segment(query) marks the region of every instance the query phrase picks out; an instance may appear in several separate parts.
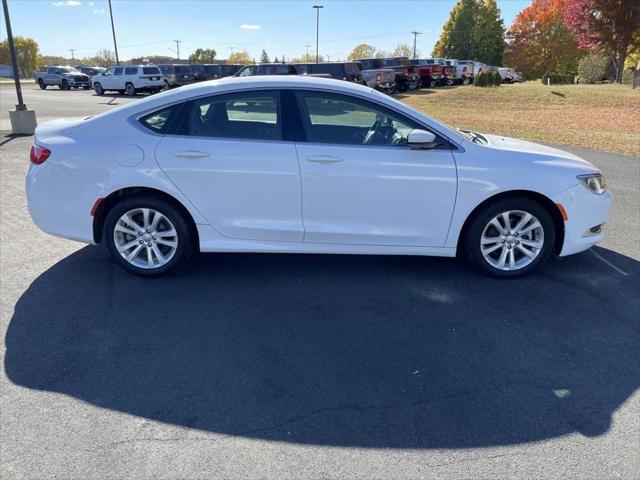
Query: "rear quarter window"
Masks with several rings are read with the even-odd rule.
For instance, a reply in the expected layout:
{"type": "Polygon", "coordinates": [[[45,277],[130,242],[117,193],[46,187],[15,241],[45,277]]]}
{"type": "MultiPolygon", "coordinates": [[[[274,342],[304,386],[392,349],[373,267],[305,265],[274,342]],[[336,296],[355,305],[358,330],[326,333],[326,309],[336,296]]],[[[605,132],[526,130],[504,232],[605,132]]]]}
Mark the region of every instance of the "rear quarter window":
{"type": "Polygon", "coordinates": [[[147,75],[151,75],[160,74],[160,70],[156,67],[143,67],[143,73],[147,75]]]}
{"type": "Polygon", "coordinates": [[[178,112],[183,104],[176,104],[148,114],[140,118],[139,123],[147,129],[153,132],[161,134],[167,133],[171,125],[178,114],[178,112]]]}

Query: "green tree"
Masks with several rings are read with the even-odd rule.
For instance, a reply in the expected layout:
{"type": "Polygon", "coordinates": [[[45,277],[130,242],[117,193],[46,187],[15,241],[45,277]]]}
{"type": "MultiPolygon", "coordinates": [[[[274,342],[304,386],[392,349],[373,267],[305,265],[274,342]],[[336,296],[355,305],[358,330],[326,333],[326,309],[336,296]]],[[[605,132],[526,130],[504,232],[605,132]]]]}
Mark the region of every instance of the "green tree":
{"type": "Polygon", "coordinates": [[[215,59],[217,53],[215,49],[207,49],[197,48],[188,58],[189,63],[194,64],[210,64],[214,63],[215,59]]]}
{"type": "Polygon", "coordinates": [[[263,49],[260,56],[260,63],[270,63],[270,59],[269,56],[265,50],[263,49]]]}
{"type": "Polygon", "coordinates": [[[412,47],[406,44],[398,44],[394,50],[393,52],[393,56],[396,57],[407,57],[411,58],[413,54],[413,52],[412,47]]]}
{"type": "Polygon", "coordinates": [[[448,58],[481,60],[474,58],[476,49],[474,36],[479,8],[477,0],[459,0],[453,8],[448,19],[443,26],[441,34],[433,49],[433,56],[448,58]]]}
{"type": "Polygon", "coordinates": [[[611,60],[604,54],[593,53],[587,55],[580,60],[577,69],[579,83],[595,83],[606,78],[608,68],[611,60]]]}
{"type": "Polygon", "coordinates": [[[364,43],[356,46],[347,57],[347,60],[351,61],[359,59],[363,59],[370,58],[374,57],[376,51],[375,47],[369,44],[364,43]]]}
{"type": "Polygon", "coordinates": [[[477,60],[488,64],[497,66],[502,65],[502,61],[505,45],[504,39],[505,29],[501,14],[495,0],[458,0],[445,24],[433,51],[433,55],[437,57],[477,60]]]}
{"type": "Polygon", "coordinates": [[[503,20],[499,9],[495,0],[485,0],[479,4],[478,13],[478,19],[475,28],[474,36],[475,50],[473,58],[484,63],[495,66],[501,66],[502,64],[505,46],[505,29],[503,20]]]}
{"type": "MultiPolygon", "coordinates": [[[[30,77],[34,71],[38,71],[39,47],[37,43],[34,39],[26,37],[16,36],[14,40],[16,55],[16,59],[19,72],[17,73],[22,77],[30,77]]],[[[0,43],[0,64],[12,65],[7,39],[0,43]]]]}

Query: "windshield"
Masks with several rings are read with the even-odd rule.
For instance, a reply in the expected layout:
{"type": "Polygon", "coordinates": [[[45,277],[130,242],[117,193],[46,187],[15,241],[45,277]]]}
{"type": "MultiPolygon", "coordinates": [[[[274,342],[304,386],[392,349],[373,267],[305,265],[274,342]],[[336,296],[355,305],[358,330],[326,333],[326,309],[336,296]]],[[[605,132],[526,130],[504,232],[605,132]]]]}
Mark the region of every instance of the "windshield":
{"type": "Polygon", "coordinates": [[[60,67],[59,69],[61,73],[80,73],[77,69],[70,67],[60,67]]]}

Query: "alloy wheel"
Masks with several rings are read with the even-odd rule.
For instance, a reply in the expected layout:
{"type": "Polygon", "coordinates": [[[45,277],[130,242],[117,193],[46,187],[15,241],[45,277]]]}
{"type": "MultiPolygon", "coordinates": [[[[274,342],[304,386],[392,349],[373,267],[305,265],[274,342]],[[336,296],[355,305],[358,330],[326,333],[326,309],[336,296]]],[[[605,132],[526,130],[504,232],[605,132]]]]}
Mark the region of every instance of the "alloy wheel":
{"type": "Polygon", "coordinates": [[[169,218],[160,212],[151,208],[136,208],[124,213],[117,221],[114,228],[114,243],[117,251],[129,264],[144,269],[153,269],[161,267],[169,263],[176,253],[178,245],[178,233],[169,218]]]}
{"type": "Polygon", "coordinates": [[[514,271],[519,270],[529,265],[538,257],[544,246],[544,230],[540,221],[530,213],[520,210],[510,210],[498,214],[489,221],[483,230],[480,240],[480,247],[482,255],[487,263],[497,269],[508,271],[514,271]]]}

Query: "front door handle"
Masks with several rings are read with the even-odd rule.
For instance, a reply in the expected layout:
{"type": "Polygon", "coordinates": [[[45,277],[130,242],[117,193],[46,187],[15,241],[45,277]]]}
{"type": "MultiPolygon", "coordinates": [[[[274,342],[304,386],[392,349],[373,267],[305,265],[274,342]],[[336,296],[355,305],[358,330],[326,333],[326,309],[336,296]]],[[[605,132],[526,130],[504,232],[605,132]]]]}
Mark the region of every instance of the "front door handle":
{"type": "Polygon", "coordinates": [[[191,151],[179,151],[174,153],[174,156],[178,158],[191,159],[196,159],[207,158],[210,156],[208,152],[189,150],[191,151]]]}
{"type": "Polygon", "coordinates": [[[310,156],[306,157],[306,160],[310,162],[319,163],[329,164],[334,163],[338,163],[343,161],[343,159],[341,158],[329,155],[319,155],[317,156],[310,156]]]}

